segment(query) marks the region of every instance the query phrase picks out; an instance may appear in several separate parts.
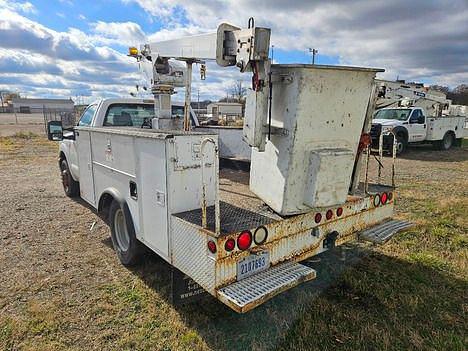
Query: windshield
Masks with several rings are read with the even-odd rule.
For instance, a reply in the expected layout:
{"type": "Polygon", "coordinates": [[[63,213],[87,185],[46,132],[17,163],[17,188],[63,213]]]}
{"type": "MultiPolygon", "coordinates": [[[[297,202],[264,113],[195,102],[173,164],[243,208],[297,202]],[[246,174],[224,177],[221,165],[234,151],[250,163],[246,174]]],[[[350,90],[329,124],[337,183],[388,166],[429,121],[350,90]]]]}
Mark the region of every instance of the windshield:
{"type": "Polygon", "coordinates": [[[411,111],[410,109],[384,109],[377,111],[374,115],[374,119],[380,119],[395,120],[406,121],[411,111]]]}

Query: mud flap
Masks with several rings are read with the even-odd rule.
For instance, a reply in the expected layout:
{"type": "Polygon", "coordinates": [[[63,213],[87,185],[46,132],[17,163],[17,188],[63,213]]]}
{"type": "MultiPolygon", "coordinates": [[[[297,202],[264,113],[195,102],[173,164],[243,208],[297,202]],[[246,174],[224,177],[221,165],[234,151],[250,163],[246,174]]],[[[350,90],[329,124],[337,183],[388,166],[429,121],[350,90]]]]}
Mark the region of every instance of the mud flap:
{"type": "Polygon", "coordinates": [[[379,224],[363,231],[358,234],[360,239],[368,241],[379,244],[385,243],[387,241],[393,236],[399,232],[409,228],[415,225],[411,222],[399,220],[391,220],[379,224]]]}
{"type": "Polygon", "coordinates": [[[187,303],[191,303],[197,301],[201,298],[209,294],[198,284],[192,279],[188,276],[183,273],[175,267],[171,267],[171,294],[172,304],[177,305],[182,305],[187,303]]]}

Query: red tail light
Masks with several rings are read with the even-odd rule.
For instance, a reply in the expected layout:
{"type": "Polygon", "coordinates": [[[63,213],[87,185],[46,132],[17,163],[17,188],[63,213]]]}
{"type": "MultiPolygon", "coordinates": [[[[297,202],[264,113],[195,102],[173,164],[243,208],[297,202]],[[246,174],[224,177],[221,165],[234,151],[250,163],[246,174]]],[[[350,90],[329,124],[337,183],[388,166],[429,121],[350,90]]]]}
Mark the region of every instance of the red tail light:
{"type": "Polygon", "coordinates": [[[245,250],[249,248],[251,246],[252,242],[252,233],[249,231],[244,231],[238,236],[237,241],[237,245],[240,250],[245,250]]]}
{"type": "Polygon", "coordinates": [[[316,213],[315,217],[314,220],[315,218],[315,223],[317,223],[317,224],[321,222],[322,218],[322,217],[321,213],[316,213]]]}
{"type": "Polygon", "coordinates": [[[343,213],[343,208],[339,207],[338,209],[337,207],[336,214],[339,218],[343,213]]]}
{"type": "Polygon", "coordinates": [[[388,199],[388,197],[387,193],[382,193],[380,199],[382,205],[385,205],[388,199]]]}
{"type": "Polygon", "coordinates": [[[326,213],[326,219],[329,220],[333,217],[333,212],[330,208],[326,213]]]}
{"type": "Polygon", "coordinates": [[[210,252],[214,254],[214,252],[215,254],[217,250],[216,243],[214,241],[210,240],[209,242],[208,240],[208,248],[210,252]]]}
{"type": "Polygon", "coordinates": [[[232,251],[235,247],[235,240],[231,238],[229,239],[225,242],[225,250],[228,251],[232,251]]]}

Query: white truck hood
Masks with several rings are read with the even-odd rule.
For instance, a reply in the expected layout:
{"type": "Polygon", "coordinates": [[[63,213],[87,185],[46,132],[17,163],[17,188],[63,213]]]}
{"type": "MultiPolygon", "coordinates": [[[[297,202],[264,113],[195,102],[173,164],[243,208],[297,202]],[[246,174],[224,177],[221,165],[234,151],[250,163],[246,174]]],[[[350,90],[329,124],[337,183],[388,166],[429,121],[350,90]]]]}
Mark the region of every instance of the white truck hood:
{"type": "Polygon", "coordinates": [[[393,119],[373,119],[372,122],[372,124],[380,124],[383,126],[396,126],[404,124],[402,123],[404,122],[399,120],[393,119]]]}

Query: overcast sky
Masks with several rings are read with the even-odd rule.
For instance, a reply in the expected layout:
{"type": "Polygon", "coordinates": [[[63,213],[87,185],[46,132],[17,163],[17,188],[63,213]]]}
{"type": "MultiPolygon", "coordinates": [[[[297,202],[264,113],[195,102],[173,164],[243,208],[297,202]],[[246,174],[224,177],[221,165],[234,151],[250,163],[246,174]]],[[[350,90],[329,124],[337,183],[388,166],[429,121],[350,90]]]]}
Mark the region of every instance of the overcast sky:
{"type": "MultiPolygon", "coordinates": [[[[317,63],[378,67],[387,69],[381,77],[389,79],[397,78],[454,87],[459,84],[468,84],[468,0],[373,1],[249,0],[224,1],[218,0],[108,0],[12,1],[0,0],[0,90],[18,91],[26,96],[69,97],[84,96],[87,101],[98,97],[113,96],[127,96],[142,79],[134,60],[126,56],[127,46],[186,35],[214,31],[219,23],[226,22],[245,27],[249,17],[254,17],[257,26],[270,27],[272,31],[271,42],[274,46],[274,60],[280,63],[310,62],[309,47],[318,49],[317,63]]],[[[195,68],[194,94],[200,93],[200,99],[218,98],[226,95],[226,90],[236,79],[249,77],[240,74],[234,69],[223,69],[210,64],[206,84],[198,82],[195,68]]]]}

